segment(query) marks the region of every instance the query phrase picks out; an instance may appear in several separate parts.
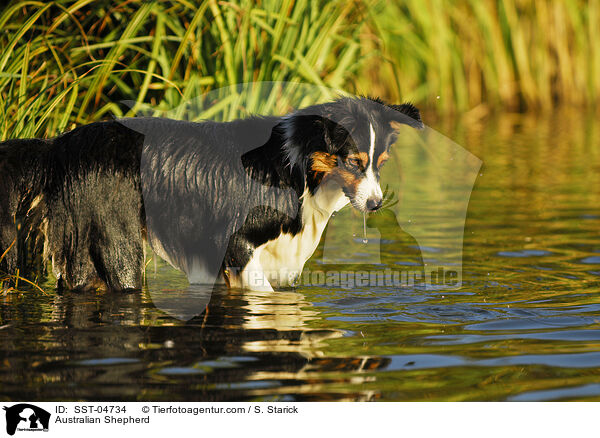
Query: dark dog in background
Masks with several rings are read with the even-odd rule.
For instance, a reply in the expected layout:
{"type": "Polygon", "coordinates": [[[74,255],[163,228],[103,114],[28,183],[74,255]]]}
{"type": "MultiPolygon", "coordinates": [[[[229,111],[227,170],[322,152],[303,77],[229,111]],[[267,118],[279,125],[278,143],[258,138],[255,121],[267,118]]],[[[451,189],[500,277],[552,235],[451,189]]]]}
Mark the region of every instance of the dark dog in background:
{"type": "Polygon", "coordinates": [[[14,274],[18,268],[23,276],[35,271],[49,259],[60,288],[100,288],[123,289],[140,287],[144,265],[143,234],[144,215],[141,197],[139,167],[143,136],[115,122],[89,124],[51,140],[10,140],[0,145],[0,253],[7,251],[0,267],[2,271],[14,274]]]}
{"type": "Polygon", "coordinates": [[[307,107],[283,117],[253,117],[226,123],[207,122],[195,123],[156,118],[138,118],[89,124],[50,140],[11,140],[0,144],[0,254],[5,254],[0,269],[9,273],[43,269],[49,260],[59,288],[78,289],[101,288],[117,290],[141,289],[144,269],[144,241],[148,241],[154,251],[177,268],[184,271],[192,283],[213,283],[218,276],[230,286],[265,290],[292,284],[313,252],[332,213],[349,203],[360,211],[376,211],[383,203],[378,171],[388,157],[388,149],[396,140],[400,125],[423,127],[418,110],[410,104],[387,105],[375,98],[343,98],[333,102],[307,107]]]}

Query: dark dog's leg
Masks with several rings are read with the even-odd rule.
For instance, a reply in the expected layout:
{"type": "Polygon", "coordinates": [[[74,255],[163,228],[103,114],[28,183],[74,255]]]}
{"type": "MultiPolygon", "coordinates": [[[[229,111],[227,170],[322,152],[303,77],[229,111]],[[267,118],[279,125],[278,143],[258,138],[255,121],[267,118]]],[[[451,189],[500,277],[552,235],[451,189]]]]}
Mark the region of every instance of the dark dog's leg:
{"type": "Polygon", "coordinates": [[[144,269],[144,255],[142,235],[139,222],[134,222],[135,215],[128,224],[123,217],[121,221],[116,220],[106,224],[109,229],[103,240],[102,245],[91,245],[90,254],[94,265],[99,276],[106,284],[109,290],[132,290],[141,289],[144,269]]]}
{"type": "Polygon", "coordinates": [[[88,237],[83,240],[82,245],[70,246],[73,236],[68,236],[59,246],[52,248],[52,264],[54,273],[58,280],[57,285],[59,289],[89,290],[98,289],[105,289],[117,291],[132,289],[141,289],[144,264],[143,243],[140,231],[128,230],[127,226],[115,220],[103,221],[103,225],[108,228],[100,230],[97,224],[90,224],[86,231],[77,230],[88,237]]]}
{"type": "Polygon", "coordinates": [[[141,200],[139,192],[130,181],[123,179],[111,179],[91,190],[77,187],[68,192],[66,201],[59,199],[56,206],[51,205],[49,210],[54,213],[48,219],[48,253],[59,288],[82,290],[99,289],[116,290],[141,289],[144,265],[141,213],[141,200]]]}
{"type": "Polygon", "coordinates": [[[64,289],[83,290],[103,289],[107,287],[97,274],[91,255],[87,246],[87,230],[74,228],[72,222],[51,221],[48,231],[49,237],[47,251],[52,264],[52,270],[57,279],[57,289],[64,289]]]}
{"type": "Polygon", "coordinates": [[[0,214],[0,257],[4,256],[0,262],[0,271],[7,273],[12,273],[16,270],[17,262],[17,233],[15,225],[10,219],[4,215],[0,214]]]}
{"type": "MultiPolygon", "coordinates": [[[[102,221],[98,230],[102,230],[102,239],[101,244],[92,245],[90,251],[98,274],[111,290],[141,289],[142,285],[144,269],[144,248],[142,216],[142,203],[140,191],[130,179],[121,179],[116,185],[119,190],[113,190],[107,201],[107,206],[98,208],[98,214],[102,221]]],[[[95,238],[92,234],[91,239],[95,238]]]]}
{"type": "Polygon", "coordinates": [[[0,272],[5,273],[12,273],[16,269],[17,259],[17,232],[14,220],[14,215],[16,207],[16,197],[13,180],[8,176],[9,168],[3,166],[2,160],[0,162],[0,272]]]}

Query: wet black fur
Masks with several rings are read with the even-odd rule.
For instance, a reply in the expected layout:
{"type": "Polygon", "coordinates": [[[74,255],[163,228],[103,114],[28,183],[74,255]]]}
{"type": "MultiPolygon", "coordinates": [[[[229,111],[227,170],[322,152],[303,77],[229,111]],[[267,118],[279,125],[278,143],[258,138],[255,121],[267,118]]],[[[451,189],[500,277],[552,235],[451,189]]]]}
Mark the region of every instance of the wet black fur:
{"type": "Polygon", "coordinates": [[[13,274],[19,269],[21,274],[30,275],[40,270],[40,254],[46,241],[45,254],[63,275],[58,280],[58,287],[76,288],[95,287],[104,283],[110,288],[122,289],[140,287],[143,262],[142,229],[144,221],[140,190],[139,158],[144,137],[116,122],[93,124],[76,129],[52,140],[11,140],[0,145],[0,254],[12,246],[1,263],[0,270],[13,274]]]}
{"type": "MultiPolygon", "coordinates": [[[[141,288],[144,265],[144,238],[175,266],[189,274],[201,263],[210,275],[217,276],[224,268],[237,270],[247,264],[255,248],[284,232],[297,233],[302,229],[300,210],[305,186],[313,194],[320,180],[310,169],[310,154],[317,151],[333,153],[343,157],[363,143],[365,119],[385,127],[393,120],[416,127],[422,126],[418,111],[411,105],[385,106],[375,100],[345,98],[326,104],[305,108],[285,117],[256,117],[225,123],[208,122],[196,123],[150,118],[127,119],[89,124],[50,140],[11,140],[0,144],[0,255],[6,251],[0,270],[9,273],[40,273],[49,259],[58,277],[58,287],[83,289],[101,287],[117,290],[141,288]]],[[[377,148],[386,148],[396,139],[392,131],[378,141],[377,148]]]]}

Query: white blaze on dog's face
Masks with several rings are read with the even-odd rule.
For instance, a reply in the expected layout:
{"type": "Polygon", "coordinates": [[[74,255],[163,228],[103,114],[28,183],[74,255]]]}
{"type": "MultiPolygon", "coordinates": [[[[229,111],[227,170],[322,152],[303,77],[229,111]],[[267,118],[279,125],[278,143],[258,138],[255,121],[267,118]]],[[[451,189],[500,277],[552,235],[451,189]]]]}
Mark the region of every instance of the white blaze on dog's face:
{"type": "Polygon", "coordinates": [[[375,168],[375,149],[376,135],[372,123],[369,123],[369,149],[368,158],[364,175],[359,184],[354,195],[353,205],[361,211],[375,211],[381,207],[383,200],[383,195],[379,183],[378,169],[375,168]]]}

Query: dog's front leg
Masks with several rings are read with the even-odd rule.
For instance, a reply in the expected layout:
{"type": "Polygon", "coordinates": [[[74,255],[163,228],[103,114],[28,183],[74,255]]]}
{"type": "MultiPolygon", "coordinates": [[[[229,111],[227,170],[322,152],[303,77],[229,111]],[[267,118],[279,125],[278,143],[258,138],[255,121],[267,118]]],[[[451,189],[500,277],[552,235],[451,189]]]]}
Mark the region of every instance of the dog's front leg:
{"type": "Polygon", "coordinates": [[[246,271],[246,270],[242,272],[241,283],[242,281],[242,289],[254,291],[269,292],[275,291],[274,290],[271,285],[266,276],[262,272],[258,271],[246,271]]]}
{"type": "Polygon", "coordinates": [[[236,236],[234,235],[230,242],[225,258],[223,270],[225,281],[229,287],[243,289],[258,291],[274,291],[260,261],[262,248],[255,246],[242,236],[236,236]]]}
{"type": "Polygon", "coordinates": [[[252,257],[249,262],[240,273],[241,288],[254,291],[274,291],[266,275],[260,262],[260,251],[257,251],[252,257]]]}

